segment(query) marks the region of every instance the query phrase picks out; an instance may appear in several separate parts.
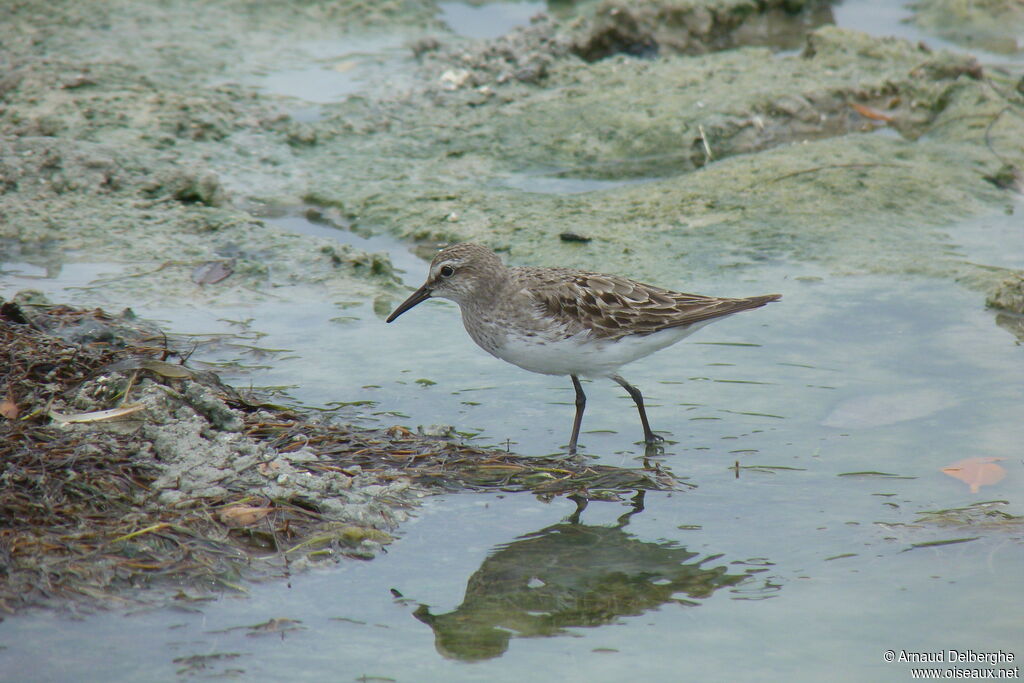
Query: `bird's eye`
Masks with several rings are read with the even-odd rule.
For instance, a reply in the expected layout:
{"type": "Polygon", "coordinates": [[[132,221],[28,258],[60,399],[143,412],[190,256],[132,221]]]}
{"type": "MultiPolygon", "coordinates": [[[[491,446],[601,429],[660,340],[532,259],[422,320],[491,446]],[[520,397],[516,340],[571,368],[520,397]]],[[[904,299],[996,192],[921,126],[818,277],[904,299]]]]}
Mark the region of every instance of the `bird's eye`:
{"type": "Polygon", "coordinates": [[[453,267],[449,265],[445,265],[439,271],[441,276],[446,278],[452,276],[455,271],[453,267]]]}

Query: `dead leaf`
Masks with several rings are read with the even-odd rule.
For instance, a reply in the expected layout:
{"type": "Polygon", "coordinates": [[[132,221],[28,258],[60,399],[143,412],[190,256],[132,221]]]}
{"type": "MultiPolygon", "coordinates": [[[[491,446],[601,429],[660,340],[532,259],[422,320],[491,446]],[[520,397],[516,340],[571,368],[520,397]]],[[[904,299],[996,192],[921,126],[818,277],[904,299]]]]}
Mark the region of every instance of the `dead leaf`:
{"type": "Polygon", "coordinates": [[[1005,459],[992,457],[974,457],[961,460],[941,469],[941,471],[968,484],[971,493],[977,493],[981,486],[994,484],[1006,477],[1006,469],[996,463],[1005,459]]]}
{"type": "Polygon", "coordinates": [[[233,274],[234,259],[218,261],[209,261],[202,264],[195,268],[192,273],[191,278],[194,282],[200,285],[215,284],[225,279],[233,274]]]}
{"type": "Polygon", "coordinates": [[[882,111],[857,103],[850,103],[850,106],[862,116],[872,120],[888,123],[894,122],[894,117],[891,115],[882,111]]]}
{"type": "Polygon", "coordinates": [[[16,420],[20,412],[20,410],[9,393],[8,397],[1,401],[0,402],[0,415],[1,415],[9,420],[16,420]]]}
{"type": "Polygon", "coordinates": [[[56,422],[61,424],[80,423],[90,423],[111,420],[130,415],[145,409],[146,405],[142,403],[129,404],[113,409],[81,413],[68,415],[64,415],[51,411],[48,416],[56,422]]]}
{"type": "Polygon", "coordinates": [[[386,432],[390,438],[397,440],[406,439],[412,437],[413,435],[411,431],[399,425],[394,425],[386,430],[386,432]]]}
{"type": "Polygon", "coordinates": [[[268,507],[260,507],[237,505],[220,510],[219,517],[221,522],[231,526],[249,526],[263,519],[274,508],[268,507]]]}
{"type": "Polygon", "coordinates": [[[192,372],[183,366],[153,359],[144,359],[139,362],[139,368],[153,372],[166,378],[179,379],[192,377],[192,372]]]}

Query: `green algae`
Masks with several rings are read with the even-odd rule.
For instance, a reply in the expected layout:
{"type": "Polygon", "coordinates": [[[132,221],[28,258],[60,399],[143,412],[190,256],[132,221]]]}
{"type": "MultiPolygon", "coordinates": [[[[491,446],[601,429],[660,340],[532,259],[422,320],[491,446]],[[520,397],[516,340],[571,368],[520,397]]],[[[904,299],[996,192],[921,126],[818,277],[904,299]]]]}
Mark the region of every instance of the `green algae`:
{"type": "Polygon", "coordinates": [[[378,108],[369,102],[350,102],[322,122],[321,145],[304,150],[305,162],[319,168],[306,198],[342,208],[359,223],[427,243],[482,240],[521,263],[567,263],[651,278],[672,287],[684,276],[706,278],[723,269],[789,260],[821,264],[834,274],[887,273],[953,278],[984,290],[1007,273],[948,255],[941,227],[956,219],[1005,210],[1011,196],[984,178],[1006,162],[1020,164],[1021,149],[1012,142],[1024,136],[1020,104],[987,82],[979,65],[969,56],[933,51],[905,42],[826,27],[812,34],[802,56],[774,57],[759,47],[696,57],[666,57],[651,62],[619,56],[594,64],[566,61],[553,67],[543,88],[513,84],[483,103],[464,93],[439,93],[435,104],[387,108],[387,126],[372,130],[357,123],[378,108]],[[650,178],[646,181],[582,194],[558,195],[517,191],[504,181],[522,171],[561,177],[650,178]],[[359,167],[358,180],[342,182],[335,159],[343,148],[346,168],[359,167]],[[885,110],[886,124],[857,113],[852,104],[885,110]],[[564,231],[587,235],[586,243],[561,241],[564,231]]]}

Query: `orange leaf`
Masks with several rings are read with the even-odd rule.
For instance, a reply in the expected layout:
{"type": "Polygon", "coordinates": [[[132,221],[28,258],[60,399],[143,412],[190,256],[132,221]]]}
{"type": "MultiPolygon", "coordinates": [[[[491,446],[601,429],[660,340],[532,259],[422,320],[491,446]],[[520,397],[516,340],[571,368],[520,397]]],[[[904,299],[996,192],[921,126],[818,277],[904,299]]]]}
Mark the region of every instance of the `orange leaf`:
{"type": "Polygon", "coordinates": [[[1006,475],[1006,470],[996,463],[1004,458],[984,457],[974,457],[961,460],[941,469],[941,471],[966,483],[970,488],[971,493],[977,493],[981,486],[994,484],[1002,480],[1006,475]]]}
{"type": "Polygon", "coordinates": [[[404,439],[412,436],[412,432],[401,426],[395,425],[387,429],[387,434],[393,439],[404,439]]]}
{"type": "Polygon", "coordinates": [[[887,123],[891,123],[895,118],[891,115],[871,107],[870,107],[856,103],[850,103],[850,106],[861,115],[870,119],[887,123]]]}
{"type": "Polygon", "coordinates": [[[231,526],[246,526],[254,524],[265,517],[273,508],[269,507],[259,507],[236,505],[224,509],[220,511],[219,516],[222,522],[231,526]]]}
{"type": "Polygon", "coordinates": [[[10,420],[16,420],[20,412],[16,403],[10,398],[0,401],[0,415],[10,420]]]}

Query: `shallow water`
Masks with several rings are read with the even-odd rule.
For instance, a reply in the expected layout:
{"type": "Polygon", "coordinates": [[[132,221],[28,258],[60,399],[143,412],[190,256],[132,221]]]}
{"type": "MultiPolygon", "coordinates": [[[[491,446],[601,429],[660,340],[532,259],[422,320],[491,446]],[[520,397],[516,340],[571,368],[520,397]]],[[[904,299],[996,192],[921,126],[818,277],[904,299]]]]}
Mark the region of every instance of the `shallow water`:
{"type": "MultiPolygon", "coordinates": [[[[644,391],[653,427],[669,440],[657,461],[695,488],[646,495],[641,511],[622,503],[590,503],[577,524],[565,524],[575,505],[562,498],[546,504],[526,495],[468,494],[430,498],[386,553],[369,563],[353,562],[252,587],[250,594],[164,609],[106,613],[77,620],[34,612],[0,623],[0,678],[15,680],[168,680],[178,675],[236,675],[247,680],[517,680],[542,670],[544,679],[614,681],[639,678],[733,680],[904,680],[911,665],[884,662],[884,651],[1004,650],[1022,658],[1022,528],[941,526],[922,520],[922,513],[1004,499],[1003,512],[1024,515],[1024,368],[1020,346],[983,307],[982,296],[946,281],[872,276],[831,277],[803,264],[769,263],[704,281],[658,282],[667,287],[739,297],[779,290],[783,301],[712,325],[680,344],[625,368],[624,375],[644,391]],[[941,469],[967,457],[1002,457],[1006,478],[975,493],[941,469]],[[295,629],[256,636],[247,627],[273,619],[296,619],[295,629]]],[[[293,398],[316,407],[350,402],[345,414],[367,425],[450,423],[482,445],[507,445],[524,455],[558,452],[569,436],[574,396],[568,379],[532,375],[490,357],[468,340],[453,303],[429,301],[388,326],[370,303],[344,308],[325,302],[269,303],[211,311],[189,308],[135,309],[181,333],[237,332],[239,319],[265,334],[258,345],[281,350],[265,367],[237,373],[246,384],[288,387],[293,398]]],[[[581,449],[604,464],[635,465],[644,454],[635,408],[617,384],[601,379],[590,383],[581,449]]],[[[950,250],[967,260],[1017,269],[1024,265],[1019,219],[997,216],[949,229],[950,250]]],[[[58,269],[11,261],[0,265],[0,296],[31,286],[73,303],[79,288],[119,270],[114,264],[67,264],[58,269]]],[[[419,284],[427,265],[400,242],[308,222],[299,208],[269,221],[287,230],[335,238],[363,249],[387,251],[411,287],[419,284]]],[[[196,360],[252,362],[243,351],[220,349],[196,360]]]]}
{"type": "MultiPolygon", "coordinates": [[[[32,666],[38,680],[109,680],[110,662],[119,662],[114,680],[167,680],[193,656],[207,656],[206,676],[240,668],[248,681],[273,678],[355,680],[364,675],[404,680],[520,680],[529,670],[550,672],[544,679],[612,681],[646,675],[655,680],[673,679],[681,670],[698,679],[720,680],[724,668],[733,680],[893,680],[906,678],[907,668],[882,662],[883,649],[981,648],[1011,650],[1019,644],[1019,626],[1011,604],[1023,587],[1019,572],[1004,571],[1021,557],[1003,543],[984,541],[901,553],[905,542],[882,540],[893,532],[874,526],[848,524],[850,517],[785,525],[786,511],[764,514],[766,501],[784,509],[790,497],[762,482],[722,482],[733,489],[654,500],[619,533],[646,547],[648,562],[670,553],[663,535],[701,557],[722,554],[704,565],[740,575],[749,569],[765,569],[743,586],[722,588],[705,598],[679,595],[693,605],[666,604],[637,614],[627,599],[641,593],[643,585],[626,591],[607,578],[605,587],[571,598],[596,603],[612,589],[622,592],[617,609],[578,616],[600,623],[612,617],[614,624],[590,627],[569,623],[561,637],[512,639],[503,655],[470,663],[438,655],[433,630],[411,615],[424,602],[435,616],[459,609],[467,583],[493,549],[559,522],[573,508],[564,499],[548,506],[521,497],[457,496],[428,505],[389,554],[369,563],[350,563],[329,571],[293,578],[291,590],[282,582],[255,587],[248,599],[226,598],[213,605],[182,605],[182,610],[100,615],[75,623],[47,614],[21,621],[18,643],[6,653],[10,666],[32,666]],[[254,638],[239,628],[274,618],[299,619],[302,630],[254,638]],[[758,507],[754,517],[744,505],[725,507],[728,498],[744,498],[758,507]],[[47,656],[55,651],[77,652],[71,661],[47,656]],[[81,647],[82,638],[104,643],[102,650],[81,647]],[[971,623],[971,639],[964,638],[956,624],[971,623]],[[793,531],[801,532],[802,544],[786,543],[793,531]],[[859,552],[858,557],[826,560],[843,552],[859,552]],[[225,661],[211,658],[219,653],[240,655],[225,661]],[[702,526],[699,530],[677,530],[680,524],[702,526]],[[394,598],[390,589],[398,589],[408,602],[394,598]],[[455,532],[461,543],[446,541],[455,532]],[[452,520],[473,519],[470,526],[452,520]]],[[[626,546],[630,539],[615,539],[617,506],[604,505],[585,511],[585,524],[611,530],[611,548],[626,546]]],[[[504,595],[510,614],[528,608],[529,595],[504,595]]],[[[534,565],[539,576],[551,581],[550,570],[534,565]]],[[[641,584],[646,577],[635,573],[631,580],[641,584]]]]}
{"type": "Polygon", "coordinates": [[[943,49],[958,52],[968,52],[986,64],[1024,63],[1024,53],[998,53],[976,48],[966,50],[961,46],[927,32],[913,22],[912,2],[894,2],[890,0],[843,0],[833,10],[833,15],[836,25],[875,35],[896,37],[915,42],[923,42],[933,49],[943,49]]]}
{"type": "Polygon", "coordinates": [[[496,38],[505,34],[514,27],[528,24],[531,17],[547,10],[547,4],[542,2],[495,2],[478,5],[465,2],[442,2],[438,4],[442,11],[440,19],[457,35],[475,39],[487,39],[496,38]]]}
{"type": "MultiPolygon", "coordinates": [[[[783,302],[712,325],[685,342],[627,367],[626,376],[646,392],[653,427],[670,439],[660,463],[697,488],[646,496],[645,507],[617,529],[626,504],[592,503],[574,529],[595,544],[583,553],[559,525],[574,509],[564,498],[545,505],[528,496],[462,495],[431,499],[383,557],[254,587],[251,596],[125,615],[116,612],[75,621],[37,613],[0,623],[7,671],[38,671],[37,680],[166,678],[193,665],[206,674],[242,670],[247,679],[381,676],[398,680],[513,680],[541,666],[553,674],[612,681],[642,673],[661,680],[681,671],[714,680],[727,657],[735,677],[858,680],[903,676],[909,665],[885,664],[882,651],[963,648],[1011,651],[1020,644],[1019,598],[1024,592],[1020,530],[946,528],[916,522],[922,512],[1002,499],[1007,513],[1024,514],[1020,491],[1024,434],[1024,371],[1019,348],[974,294],[944,281],[859,277],[831,278],[778,265],[699,285],[699,290],[738,295],[781,290],[783,302]],[[1003,457],[1007,478],[975,494],[940,469],[970,456],[1003,457]],[[275,618],[297,619],[303,629],[253,638],[244,627],[275,618]],[[542,558],[521,550],[525,536],[547,530],[542,558]],[[665,563],[680,563],[680,552],[694,577],[666,577],[665,563]],[[420,604],[434,618],[433,628],[413,615],[420,604]],[[924,543],[964,538],[969,542],[916,548],[924,543]],[[971,623],[969,640],[949,624],[971,623]],[[723,572],[740,583],[714,587],[723,572]],[[103,641],[101,653],[82,646],[103,641]]],[[[366,306],[343,311],[353,319],[331,323],[332,305],[262,305],[198,316],[195,310],[137,312],[169,320],[172,329],[212,331],[221,319],[253,318],[263,346],[292,350],[270,367],[247,375],[255,384],[292,385],[291,394],[309,404],[370,400],[356,409],[366,423],[419,425],[447,421],[486,444],[510,443],[519,453],[553,453],[568,438],[573,394],[567,380],[525,373],[489,357],[467,339],[454,305],[430,302],[388,326],[366,306]]],[[[590,399],[581,441],[587,453],[611,464],[635,464],[643,454],[637,417],[629,398],[609,380],[586,384],[590,399]]],[[[980,222],[961,228],[965,246],[970,232],[993,229],[980,222]]],[[[336,230],[338,237],[358,244],[362,237],[336,230]]],[[[29,284],[8,273],[7,288],[29,284]]],[[[407,278],[416,284],[426,264],[407,278]]]]}
{"type": "Polygon", "coordinates": [[[248,66],[251,76],[242,82],[276,94],[316,104],[335,102],[366,87],[366,73],[374,68],[378,76],[383,68],[397,68],[407,55],[400,38],[388,39],[375,37],[346,40],[343,45],[331,40],[308,41],[302,45],[302,51],[288,59],[266,63],[255,63],[248,66]]]}

